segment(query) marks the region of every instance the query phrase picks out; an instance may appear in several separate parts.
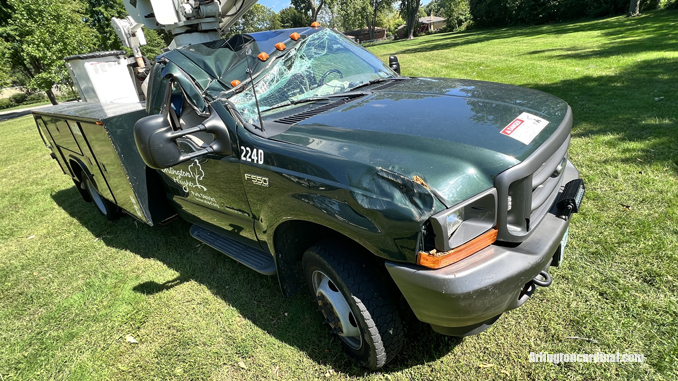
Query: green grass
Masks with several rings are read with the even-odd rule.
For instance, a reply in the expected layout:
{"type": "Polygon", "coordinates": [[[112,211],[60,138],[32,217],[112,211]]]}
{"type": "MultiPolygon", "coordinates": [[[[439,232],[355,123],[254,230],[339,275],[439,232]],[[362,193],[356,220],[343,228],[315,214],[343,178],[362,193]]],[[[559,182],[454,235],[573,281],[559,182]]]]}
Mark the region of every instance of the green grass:
{"type": "Polygon", "coordinates": [[[539,290],[528,304],[504,315],[490,331],[461,340],[440,336],[413,322],[408,325],[406,347],[398,359],[380,372],[371,374],[353,365],[325,329],[306,292],[284,300],[275,279],[259,275],[189,238],[187,222],[152,228],[125,218],[110,224],[80,198],[72,183],[49,157],[29,116],[0,124],[0,251],[0,375],[2,380],[67,379],[323,379],[327,378],[416,379],[677,379],[678,370],[678,78],[678,11],[665,11],[631,19],[621,17],[602,20],[431,36],[370,48],[383,59],[397,53],[405,75],[471,78],[521,85],[552,93],[571,103],[575,118],[570,156],[587,182],[587,195],[582,212],[574,217],[564,266],[553,270],[554,286],[539,290]],[[592,353],[644,353],[645,364],[570,363],[557,365],[528,363],[529,352],[592,353]],[[140,344],[127,343],[126,335],[133,335],[140,344]],[[574,336],[597,340],[567,339],[574,336]]]}

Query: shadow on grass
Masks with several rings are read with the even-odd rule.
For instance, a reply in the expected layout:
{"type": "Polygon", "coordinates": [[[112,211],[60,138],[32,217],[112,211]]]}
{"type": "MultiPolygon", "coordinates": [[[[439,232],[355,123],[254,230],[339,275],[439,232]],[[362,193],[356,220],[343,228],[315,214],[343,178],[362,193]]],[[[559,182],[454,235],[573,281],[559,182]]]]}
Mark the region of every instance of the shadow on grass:
{"type": "Polygon", "coordinates": [[[520,85],[555,95],[567,101],[573,109],[574,121],[573,137],[596,138],[608,148],[614,149],[614,154],[600,161],[603,165],[619,163],[637,165],[659,164],[667,171],[678,173],[678,72],[678,58],[649,58],[654,53],[674,52],[678,44],[678,10],[653,12],[638,18],[619,17],[599,20],[516,28],[479,30],[461,33],[445,34],[418,40],[420,44],[415,47],[405,44],[404,49],[395,53],[415,53],[442,50],[493,40],[516,38],[537,38],[541,35],[560,35],[590,31],[600,32],[608,43],[593,47],[570,42],[561,47],[545,50],[538,50],[539,43],[528,55],[542,55],[543,60],[558,59],[568,59],[572,66],[564,67],[563,80],[550,83],[520,83],[520,85]],[[604,74],[588,76],[578,76],[572,73],[578,65],[579,70],[593,68],[598,65],[606,66],[604,74]],[[629,63],[629,57],[635,57],[640,53],[644,59],[629,63]],[[606,59],[602,63],[594,59],[606,59]],[[552,55],[544,53],[557,52],[552,55]]]}
{"type": "Polygon", "coordinates": [[[567,101],[573,109],[574,120],[573,137],[591,138],[600,137],[605,140],[600,143],[615,150],[613,155],[600,162],[608,164],[621,163],[629,165],[642,165],[659,164],[667,171],[678,173],[678,73],[678,58],[644,60],[627,67],[615,74],[594,76],[587,76],[546,84],[524,84],[524,86],[540,90],[557,96],[567,101]]]}
{"type": "Polygon", "coordinates": [[[498,29],[485,29],[454,33],[443,33],[431,37],[415,39],[417,46],[395,51],[391,54],[403,54],[424,53],[450,49],[455,47],[505,39],[538,37],[544,35],[563,35],[584,32],[599,32],[613,40],[605,46],[592,50],[587,45],[579,48],[557,48],[545,50],[535,50],[529,54],[536,54],[561,51],[562,55],[555,57],[570,58],[577,58],[610,57],[625,54],[653,51],[674,51],[676,47],[676,30],[675,21],[678,14],[678,10],[650,12],[642,17],[635,18],[617,17],[613,19],[586,20],[537,26],[514,27],[498,29]]]}
{"type": "MultiPolygon", "coordinates": [[[[133,253],[141,257],[157,260],[178,273],[177,277],[169,280],[161,279],[150,279],[133,286],[133,290],[142,294],[151,295],[171,290],[187,282],[195,281],[205,286],[216,296],[236,309],[240,315],[281,342],[305,352],[317,363],[330,365],[335,370],[353,376],[361,376],[367,371],[357,366],[342,350],[340,341],[331,335],[325,327],[310,294],[304,290],[289,298],[283,297],[276,278],[261,275],[193,239],[189,233],[190,224],[180,219],[166,226],[149,227],[126,216],[111,223],[98,213],[93,205],[84,202],[76,188],[72,187],[52,194],[54,201],[64,210],[108,246],[133,253]]],[[[405,313],[403,317],[406,329],[406,342],[403,351],[393,362],[382,369],[382,373],[395,372],[438,359],[446,355],[460,343],[461,339],[447,337],[434,333],[429,326],[419,322],[411,313],[405,313]]],[[[243,357],[254,351],[247,342],[232,343],[243,357]]]]}

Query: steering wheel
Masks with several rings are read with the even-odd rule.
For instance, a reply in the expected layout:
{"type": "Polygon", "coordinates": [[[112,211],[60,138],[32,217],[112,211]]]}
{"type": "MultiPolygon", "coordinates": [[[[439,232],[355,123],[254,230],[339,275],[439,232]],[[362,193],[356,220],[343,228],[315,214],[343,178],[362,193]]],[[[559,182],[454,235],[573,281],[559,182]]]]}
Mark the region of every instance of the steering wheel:
{"type": "Polygon", "coordinates": [[[340,78],[344,78],[343,73],[337,69],[335,68],[328,70],[327,72],[323,74],[319,81],[319,84],[321,87],[324,83],[324,81],[329,74],[334,73],[338,73],[340,77],[340,78]]]}

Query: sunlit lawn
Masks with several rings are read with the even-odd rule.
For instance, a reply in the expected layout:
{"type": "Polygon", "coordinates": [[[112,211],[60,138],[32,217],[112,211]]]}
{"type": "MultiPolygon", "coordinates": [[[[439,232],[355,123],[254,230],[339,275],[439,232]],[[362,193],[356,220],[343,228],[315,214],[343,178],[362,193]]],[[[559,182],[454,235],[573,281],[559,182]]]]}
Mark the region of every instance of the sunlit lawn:
{"type": "Polygon", "coordinates": [[[619,378],[674,379],[678,377],[678,76],[678,11],[653,13],[636,19],[617,18],[561,24],[436,35],[369,48],[386,61],[389,54],[398,54],[404,75],[472,78],[520,85],[549,92],[567,100],[576,116],[570,155],[587,183],[587,195],[582,212],[574,217],[564,265],[552,271],[554,286],[539,290],[528,304],[503,316],[494,327],[480,335],[459,340],[434,334],[428,327],[410,323],[404,352],[391,365],[372,375],[352,364],[326,329],[306,292],[284,300],[275,278],[261,276],[191,239],[185,222],[151,228],[126,217],[110,224],[89,204],[84,203],[68,177],[63,175],[41,142],[30,116],[0,123],[0,295],[0,376],[2,380],[80,379],[306,379],[345,378],[400,379],[615,379],[619,378]],[[555,365],[529,363],[529,352],[570,353],[618,352],[645,354],[645,364],[572,363],[555,365]],[[130,334],[139,344],[126,341],[130,334]]]}

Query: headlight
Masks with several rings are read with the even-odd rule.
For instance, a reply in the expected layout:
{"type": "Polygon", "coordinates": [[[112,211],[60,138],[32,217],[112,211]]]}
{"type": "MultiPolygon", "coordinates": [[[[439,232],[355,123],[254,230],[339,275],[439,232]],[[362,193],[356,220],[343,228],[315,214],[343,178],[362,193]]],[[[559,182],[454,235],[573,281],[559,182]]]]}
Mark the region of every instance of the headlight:
{"type": "Polygon", "coordinates": [[[430,221],[435,235],[435,247],[438,252],[446,252],[465,244],[493,228],[496,224],[496,217],[497,193],[495,187],[462,202],[431,217],[430,221]]]}
{"type": "Polygon", "coordinates": [[[446,216],[446,222],[447,234],[448,238],[460,227],[463,221],[464,217],[464,209],[462,208],[454,211],[446,216]]]}

